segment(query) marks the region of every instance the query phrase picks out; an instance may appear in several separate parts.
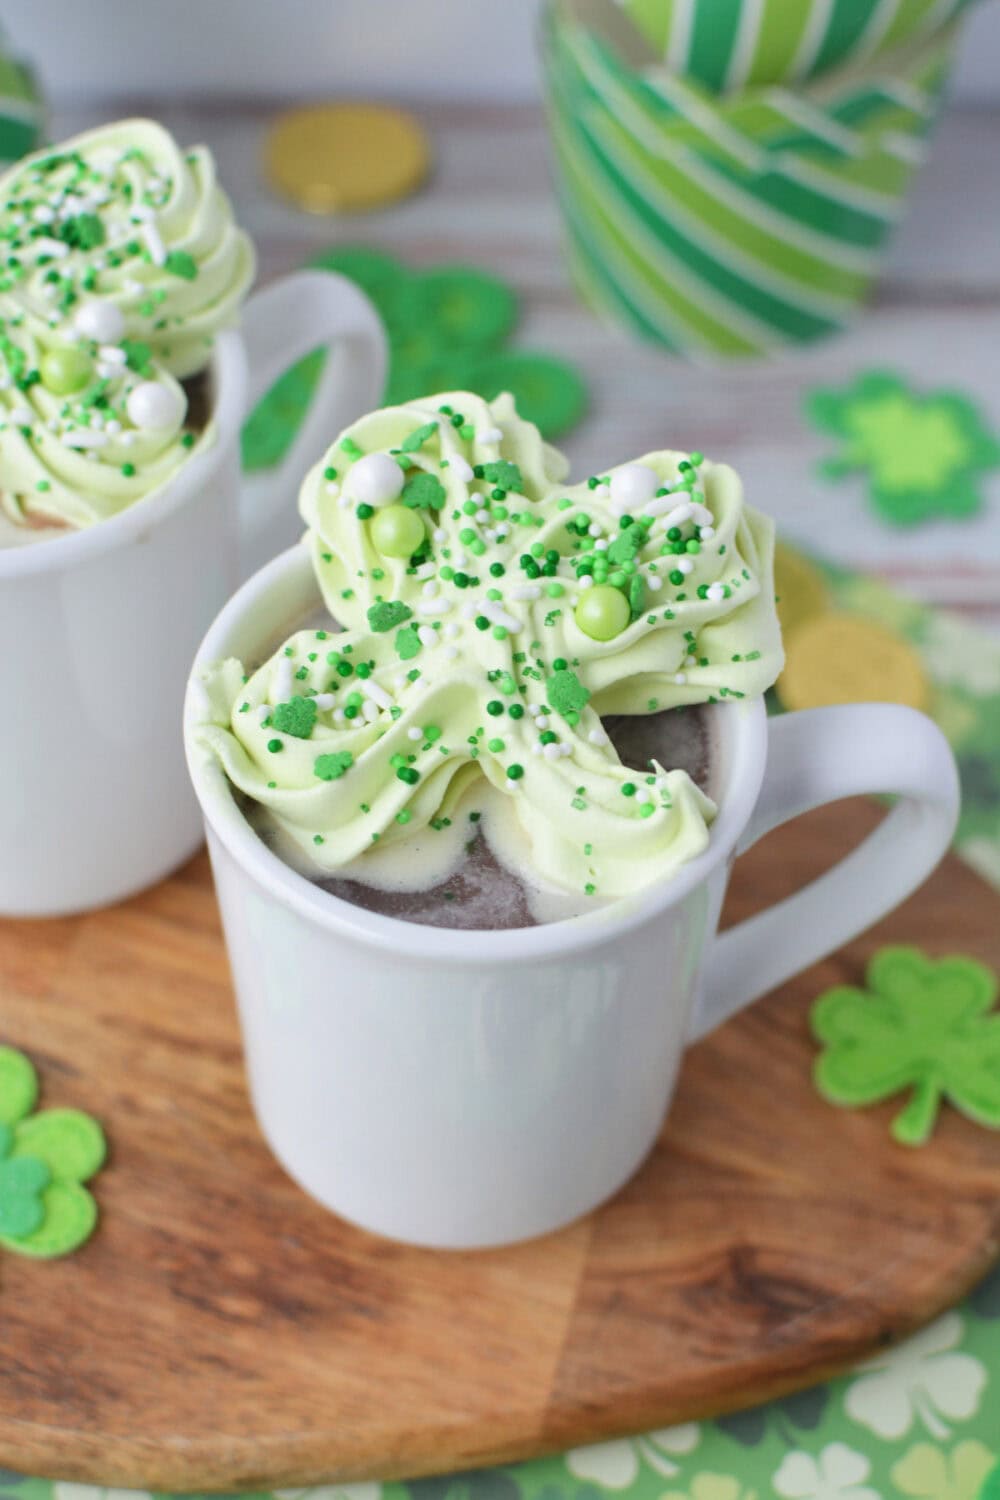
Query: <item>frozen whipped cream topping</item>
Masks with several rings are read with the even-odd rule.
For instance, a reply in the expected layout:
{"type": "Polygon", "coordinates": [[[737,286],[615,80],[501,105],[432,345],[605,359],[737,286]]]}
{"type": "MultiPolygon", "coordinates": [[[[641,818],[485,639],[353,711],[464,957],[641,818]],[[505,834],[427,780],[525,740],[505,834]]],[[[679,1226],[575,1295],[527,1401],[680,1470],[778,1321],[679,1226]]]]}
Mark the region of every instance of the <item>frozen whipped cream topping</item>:
{"type": "Polygon", "coordinates": [[[107,518],[160,487],[174,474],[196,444],[211,439],[211,426],[199,436],[184,427],[188,401],[179,381],[152,360],[147,345],[129,339],[103,347],[90,340],[64,345],[16,311],[12,316],[0,297],[0,513],[9,522],[26,530],[51,526],[81,528],[107,518]]]}
{"type": "Polygon", "coordinates": [[[564,461],[502,396],[492,403],[457,392],[377,412],[350,427],[307,478],[299,500],[323,598],[344,631],[300,630],[248,677],[239,661],[220,662],[206,673],[198,738],[241,791],[262,805],[312,868],[333,873],[377,844],[382,852],[446,821],[470,783],[481,776],[510,798],[536,874],[556,887],[607,901],[666,877],[705,847],[714,806],[682,770],[622,765],[601,724],[602,713],[646,714],[675,705],[756,696],[775,680],[782,658],[773,593],[772,525],[745,505],[735,471],[694,454],[660,451],[567,487],[564,461]]]}
{"type": "Polygon", "coordinates": [[[152,358],[179,378],[205,367],[216,332],[234,323],[254,272],[254,256],[247,235],[234,224],[229,201],[217,184],[212,156],[203,146],[183,152],[165,129],[150,120],[132,119],[101,127],[26,158],[0,177],[0,293],[9,309],[25,314],[35,328],[70,346],[77,341],[119,347],[123,338],[144,342],[152,358]]]}

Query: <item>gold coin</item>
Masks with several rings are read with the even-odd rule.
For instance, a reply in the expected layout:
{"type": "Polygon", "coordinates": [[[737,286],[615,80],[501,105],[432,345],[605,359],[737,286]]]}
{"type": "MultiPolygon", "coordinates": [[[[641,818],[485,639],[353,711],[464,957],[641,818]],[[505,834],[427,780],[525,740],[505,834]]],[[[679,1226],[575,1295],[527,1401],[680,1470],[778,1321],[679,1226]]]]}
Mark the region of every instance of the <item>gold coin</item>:
{"type": "Polygon", "coordinates": [[[787,636],[798,625],[815,616],[826,612],[831,606],[830,594],[825,580],[819,570],[803,556],[785,544],[779,543],[775,550],[775,592],[777,599],[777,610],[783,634],[787,636]]]}
{"type": "Polygon", "coordinates": [[[391,107],[360,103],[336,103],[305,107],[282,114],[272,126],[264,145],[264,171],[273,190],[310,212],[324,214],[375,208],[413,192],[426,177],[431,159],[427,135],[412,114],[391,107]]]}
{"type": "Polygon", "coordinates": [[[899,703],[925,710],[929,699],[929,682],[917,652],[898,634],[873,621],[844,613],[833,612],[815,616],[794,627],[785,640],[786,664],[776,685],[779,698],[788,710],[854,702],[878,701],[899,703]]]}

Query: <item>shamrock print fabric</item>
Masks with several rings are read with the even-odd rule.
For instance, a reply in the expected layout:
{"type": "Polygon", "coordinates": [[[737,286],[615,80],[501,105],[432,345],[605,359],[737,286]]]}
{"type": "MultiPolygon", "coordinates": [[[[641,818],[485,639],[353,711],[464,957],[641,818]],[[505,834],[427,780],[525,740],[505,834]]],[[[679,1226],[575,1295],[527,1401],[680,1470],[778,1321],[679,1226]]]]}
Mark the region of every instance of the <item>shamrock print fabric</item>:
{"type": "Polygon", "coordinates": [[[865,475],[870,503],[883,519],[895,525],[911,525],[939,516],[958,518],[974,514],[982,505],[981,476],[1000,466],[1000,440],[987,426],[977,406],[968,396],[950,390],[916,391],[895,373],[873,370],[862,373],[851,386],[841,389],[817,389],[807,395],[806,412],[815,426],[841,440],[842,450],[821,463],[820,474],[836,480],[856,472],[865,475]]]}

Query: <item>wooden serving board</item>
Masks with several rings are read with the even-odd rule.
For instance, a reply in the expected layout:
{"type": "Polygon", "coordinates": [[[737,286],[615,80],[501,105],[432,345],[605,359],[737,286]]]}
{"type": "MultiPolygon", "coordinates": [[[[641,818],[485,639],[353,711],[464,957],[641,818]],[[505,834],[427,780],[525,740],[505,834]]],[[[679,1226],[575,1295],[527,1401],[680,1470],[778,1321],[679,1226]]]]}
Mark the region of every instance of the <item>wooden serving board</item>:
{"type": "MultiPolygon", "coordinates": [[[[689,1054],[671,1118],[651,1159],[611,1204],[565,1232],[503,1252],[442,1255],[382,1242],[336,1220],[298,1190],[269,1156],[248,1109],[234,1012],[207,862],[203,855],[157,889],[112,911],[72,920],[0,924],[0,1038],[28,1051],[43,1075],[44,1103],[81,1105],[104,1120],[113,1149],[95,1185],[103,1220],[94,1241],[68,1260],[39,1264],[5,1254],[0,1265],[0,1466],[67,1478],[166,1489],[253,1489],[342,1478],[403,1476],[502,1461],[748,1405],[819,1379],[910,1330],[961,1296],[1000,1255],[1000,1139],[946,1110],[931,1145],[915,1152],[892,1144],[889,1105],[858,1113],[832,1109],[813,1092],[807,1014],[814,995],[833,982],[859,982],[867,955],[885,941],[918,941],[930,954],[964,951],[1000,969],[996,895],[954,858],[893,918],[701,1043],[689,1054]]],[[[855,802],[816,814],[774,835],[738,865],[727,914],[732,920],[800,883],[853,842],[879,814],[855,802]]]]}

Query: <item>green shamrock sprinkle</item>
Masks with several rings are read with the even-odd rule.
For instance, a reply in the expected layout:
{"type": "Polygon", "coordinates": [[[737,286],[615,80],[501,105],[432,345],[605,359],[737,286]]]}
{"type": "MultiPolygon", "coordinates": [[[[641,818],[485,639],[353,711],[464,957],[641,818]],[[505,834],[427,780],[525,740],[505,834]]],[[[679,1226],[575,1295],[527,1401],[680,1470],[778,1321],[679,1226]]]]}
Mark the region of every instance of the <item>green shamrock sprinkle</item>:
{"type": "Polygon", "coordinates": [[[354,758],[351,752],[344,751],[323,754],[317,757],[314,763],[314,775],[321,780],[331,781],[340,779],[354,764],[354,758]]]}
{"type": "Polygon", "coordinates": [[[401,660],[409,660],[416,656],[422,648],[416,627],[410,626],[398,631],[395,640],[395,649],[401,660]]]}
{"type": "Polygon", "coordinates": [[[579,712],[588,702],[590,694],[572,670],[564,668],[552,673],[546,680],[546,694],[548,702],[554,711],[565,717],[567,714],[579,712]]]}
{"type": "Polygon", "coordinates": [[[86,250],[95,248],[104,243],[106,235],[103,222],[96,214],[84,213],[65,220],[59,228],[58,238],[75,249],[86,250]]]}
{"type": "Polygon", "coordinates": [[[187,251],[172,250],[167,254],[164,264],[165,269],[170,273],[186,280],[192,281],[198,277],[198,266],[194,259],[187,251]]]}
{"type": "Polygon", "coordinates": [[[404,603],[396,601],[378,603],[368,608],[366,613],[369,626],[374,633],[384,633],[402,624],[412,617],[413,610],[404,603]]]}
{"type": "Polygon", "coordinates": [[[277,730],[297,738],[306,739],[310,736],[316,721],[317,713],[316,705],[312,698],[304,697],[297,697],[286,702],[276,705],[271,714],[272,725],[277,730]]]}
{"type": "Polygon", "coordinates": [[[513,491],[518,494],[524,494],[525,484],[519,466],[514,462],[507,460],[498,460],[482,465],[482,477],[494,485],[507,491],[513,491]]]}
{"type": "Polygon", "coordinates": [[[840,478],[857,471],[867,474],[870,503],[889,523],[911,525],[938,515],[963,517],[976,513],[982,506],[980,475],[1000,466],[1000,442],[973,401],[957,391],[939,390],[923,394],[908,387],[902,378],[890,372],[874,370],[861,374],[852,385],[839,389],[816,389],[807,395],[806,411],[814,426],[843,440],[843,452],[822,462],[820,473],[826,478],[840,478]]]}
{"type": "Polygon", "coordinates": [[[401,494],[401,502],[410,508],[417,509],[439,510],[444,504],[446,496],[445,488],[435,476],[422,471],[412,475],[404,484],[401,494]]]}
{"type": "Polygon", "coordinates": [[[914,1092],[891,1126],[893,1137],[902,1144],[918,1146],[929,1139],[943,1098],[977,1123],[1000,1130],[1000,1012],[993,1010],[999,986],[994,972],[968,957],[955,956],[933,961],[913,947],[885,947],[868,964],[865,990],[841,986],[824,993],[812,1007],[812,1032],[825,1047],[815,1066],[815,1083],[821,1094],[833,1103],[851,1107],[876,1103],[909,1088],[914,1092]]]}
{"type": "Polygon", "coordinates": [[[106,1148],[102,1130],[91,1117],[75,1109],[48,1109],[33,1113],[38,1091],[37,1076],[28,1058],[10,1047],[0,1047],[0,1244],[13,1252],[36,1258],[49,1258],[69,1253],[82,1245],[95,1228],[98,1208],[84,1184],[103,1164],[106,1148]]]}
{"type": "Polygon", "coordinates": [[[431,421],[414,430],[400,443],[400,451],[404,453],[414,452],[420,449],[426,441],[430,439],[437,431],[437,422],[431,421]]]}

